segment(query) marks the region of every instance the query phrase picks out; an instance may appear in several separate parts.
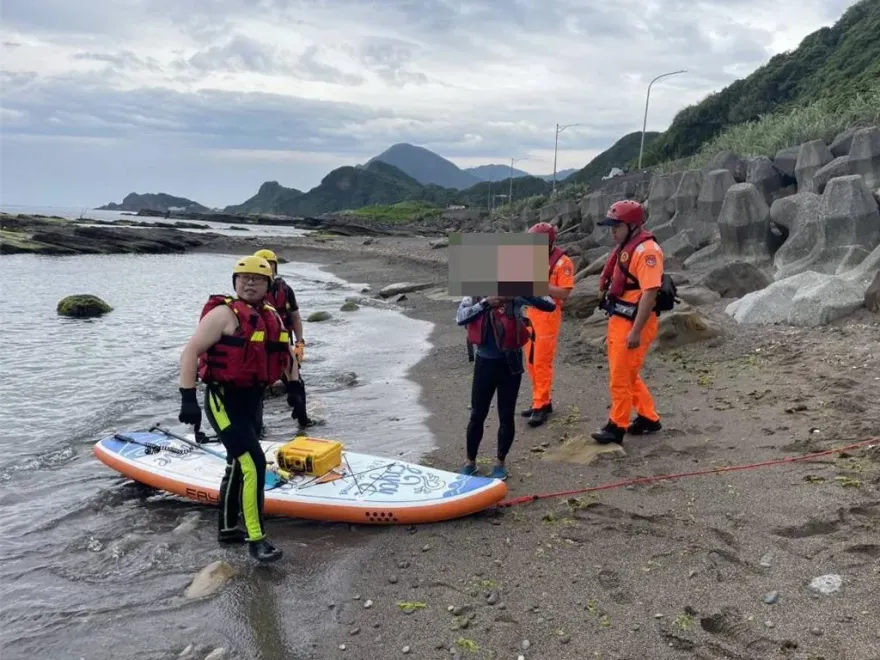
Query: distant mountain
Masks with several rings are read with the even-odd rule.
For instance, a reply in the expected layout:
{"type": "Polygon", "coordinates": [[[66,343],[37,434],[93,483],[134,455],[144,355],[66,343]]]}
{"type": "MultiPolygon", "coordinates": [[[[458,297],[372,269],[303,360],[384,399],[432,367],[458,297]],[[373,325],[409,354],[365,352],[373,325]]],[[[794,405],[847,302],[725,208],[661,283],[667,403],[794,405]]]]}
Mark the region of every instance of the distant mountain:
{"type": "MultiPolygon", "coordinates": [[[[615,167],[624,169],[629,161],[638,157],[641,141],[641,130],[624,136],[608,149],[597,156],[583,168],[567,178],[565,183],[584,183],[595,189],[601,183],[601,178],[606,175],[615,167]]],[[[657,132],[645,132],[645,150],[661,134],[657,132]]]]}
{"type": "Polygon", "coordinates": [[[141,210],[149,210],[157,212],[164,212],[175,211],[204,213],[212,210],[189,199],[170,195],[165,193],[147,194],[139,194],[132,192],[125,196],[121,204],[111,203],[98,207],[97,210],[123,211],[137,212],[141,210]]]}
{"type": "Polygon", "coordinates": [[[276,181],[267,181],[261,185],[256,195],[253,196],[241,204],[228,206],[224,209],[224,213],[241,214],[261,214],[284,213],[278,210],[286,207],[294,200],[300,197],[305,193],[296,189],[283,187],[276,181]]]}
{"type": "MultiPolygon", "coordinates": [[[[489,164],[465,169],[464,171],[469,173],[486,182],[495,182],[508,180],[511,175],[511,169],[509,165],[495,164],[489,164]]],[[[533,175],[513,167],[513,177],[534,177],[549,181],[553,181],[553,174],[533,175]]],[[[578,171],[576,167],[557,172],[556,177],[557,182],[563,181],[565,178],[578,171]]]]}
{"type": "MultiPolygon", "coordinates": [[[[465,169],[464,171],[471,174],[481,181],[492,182],[504,180],[508,179],[511,175],[511,169],[509,165],[495,164],[489,164],[465,169]]],[[[513,167],[512,173],[514,178],[528,176],[533,176],[528,173],[513,167]]]]}
{"type": "Polygon", "coordinates": [[[427,149],[406,143],[398,143],[368,161],[367,165],[376,161],[380,161],[393,166],[422,184],[427,185],[433,184],[442,187],[463,190],[472,186],[481,181],[478,177],[461,169],[448,160],[427,149]]]}

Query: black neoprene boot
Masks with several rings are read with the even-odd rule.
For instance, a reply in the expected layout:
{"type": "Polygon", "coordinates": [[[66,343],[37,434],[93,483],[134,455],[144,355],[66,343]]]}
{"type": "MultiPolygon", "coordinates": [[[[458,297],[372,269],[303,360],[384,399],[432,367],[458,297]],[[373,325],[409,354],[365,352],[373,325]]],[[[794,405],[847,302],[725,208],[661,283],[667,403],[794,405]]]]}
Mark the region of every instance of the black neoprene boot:
{"type": "Polygon", "coordinates": [[[287,399],[288,404],[292,409],[292,418],[296,419],[300,427],[307,427],[313,424],[307,413],[306,402],[306,394],[303,380],[300,379],[295,381],[287,381],[286,385],[287,399]]]}
{"type": "Polygon", "coordinates": [[[630,424],[627,430],[627,434],[632,435],[641,435],[654,433],[662,429],[662,425],[659,420],[654,421],[650,420],[645,417],[638,415],[630,424]]]}
{"type": "Polygon", "coordinates": [[[276,561],[282,558],[283,554],[282,550],[275,547],[266,539],[260,541],[249,543],[249,552],[252,557],[260,562],[267,563],[276,561]]]}

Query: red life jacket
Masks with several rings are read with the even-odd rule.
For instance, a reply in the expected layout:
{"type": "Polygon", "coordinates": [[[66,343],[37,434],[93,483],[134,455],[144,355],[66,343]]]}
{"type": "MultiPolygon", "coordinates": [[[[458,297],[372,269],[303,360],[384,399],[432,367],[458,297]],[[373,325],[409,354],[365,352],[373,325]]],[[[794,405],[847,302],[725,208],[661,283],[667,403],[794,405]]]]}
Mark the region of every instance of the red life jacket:
{"type": "Polygon", "coordinates": [[[292,358],[289,347],[289,334],[275,308],[265,301],[257,308],[236,297],[221,295],[211,295],[203,308],[200,319],[217,306],[225,304],[234,312],[238,320],[238,327],[235,334],[222,336],[218,342],[199,357],[199,377],[201,381],[246,387],[271,385],[278,381],[289,366],[292,358]]]}
{"type": "Polygon", "coordinates": [[[565,254],[564,250],[555,245],[550,252],[549,259],[549,272],[552,274],[553,269],[556,264],[565,254]]]}
{"type": "Polygon", "coordinates": [[[642,229],[633,235],[623,247],[617,246],[610,255],[603,269],[600,280],[602,289],[607,289],[608,295],[617,298],[626,290],[638,288],[638,286],[627,279],[627,266],[630,262],[635,249],[642,243],[654,239],[653,233],[642,229]]]}
{"type": "Polygon", "coordinates": [[[273,282],[267,293],[266,300],[270,305],[274,307],[281,317],[285,328],[289,330],[292,329],[292,315],[289,308],[288,289],[285,281],[278,276],[273,282]]]}
{"type": "Polygon", "coordinates": [[[467,341],[474,345],[480,345],[485,343],[485,333],[489,331],[488,325],[494,334],[496,344],[502,352],[513,351],[523,347],[533,336],[531,324],[527,319],[514,315],[512,301],[504,306],[496,308],[490,307],[467,325],[467,341]]]}

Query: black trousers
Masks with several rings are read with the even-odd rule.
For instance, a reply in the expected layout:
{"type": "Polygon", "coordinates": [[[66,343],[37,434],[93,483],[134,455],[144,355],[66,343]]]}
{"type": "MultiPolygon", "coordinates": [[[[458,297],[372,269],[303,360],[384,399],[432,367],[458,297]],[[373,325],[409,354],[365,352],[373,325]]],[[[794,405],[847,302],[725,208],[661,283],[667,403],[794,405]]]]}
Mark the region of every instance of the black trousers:
{"type": "Polygon", "coordinates": [[[493,398],[497,394],[497,407],[499,422],[497,445],[497,458],[503,462],[509,452],[514,440],[515,432],[515,409],[522,378],[522,369],[512,370],[508,358],[489,359],[476,355],[471,394],[471,412],[466,434],[468,460],[475,461],[483,437],[484,425],[493,398]]]}
{"type": "Polygon", "coordinates": [[[235,388],[227,385],[207,384],[204,407],[207,418],[227,452],[227,466],[220,488],[219,531],[233,530],[238,526],[239,515],[243,517],[249,541],[259,541],[265,537],[263,516],[266,457],[259,441],[264,388],[235,388]]]}

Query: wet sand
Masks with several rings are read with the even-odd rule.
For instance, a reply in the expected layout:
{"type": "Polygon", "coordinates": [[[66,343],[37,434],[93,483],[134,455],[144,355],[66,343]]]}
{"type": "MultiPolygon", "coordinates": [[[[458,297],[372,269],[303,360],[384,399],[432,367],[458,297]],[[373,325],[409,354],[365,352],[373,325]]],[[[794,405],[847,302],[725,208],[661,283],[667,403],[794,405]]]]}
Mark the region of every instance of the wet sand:
{"type": "MultiPolygon", "coordinates": [[[[384,658],[651,658],[869,660],[880,657],[880,450],[875,446],[784,465],[647,483],[537,501],[434,525],[383,528],[368,534],[347,587],[324,594],[328,633],[313,657],[384,658]],[[809,586],[816,577],[832,574],[843,580],[837,592],[824,595],[809,586]]],[[[599,452],[588,434],[606,420],[608,403],[605,354],[577,341],[583,322],[565,321],[557,355],[553,415],[546,426],[533,430],[518,416],[516,440],[508,462],[510,497],[572,490],[631,479],[761,462],[842,446],[880,434],[880,324],[865,311],[827,328],[744,328],[723,317],[723,303],[705,311],[723,322],[724,338],[649,354],[644,374],[666,426],[658,435],[632,438],[599,452]]],[[[434,322],[433,349],[410,373],[420,386],[438,447],[424,461],[453,471],[463,463],[472,364],[467,361],[463,330],[454,325],[456,301],[433,300],[417,292],[400,303],[411,316],[434,322]]],[[[425,239],[375,239],[370,246],[355,238],[268,244],[286,258],[324,263],[336,276],[381,286],[395,282],[446,279],[445,249],[432,250],[425,239]]],[[[488,468],[495,449],[494,407],[486,426],[480,461],[488,468]]],[[[530,405],[530,382],[525,377],[517,409],[530,405]]]]}

